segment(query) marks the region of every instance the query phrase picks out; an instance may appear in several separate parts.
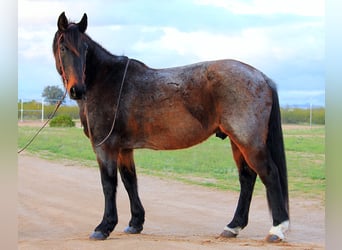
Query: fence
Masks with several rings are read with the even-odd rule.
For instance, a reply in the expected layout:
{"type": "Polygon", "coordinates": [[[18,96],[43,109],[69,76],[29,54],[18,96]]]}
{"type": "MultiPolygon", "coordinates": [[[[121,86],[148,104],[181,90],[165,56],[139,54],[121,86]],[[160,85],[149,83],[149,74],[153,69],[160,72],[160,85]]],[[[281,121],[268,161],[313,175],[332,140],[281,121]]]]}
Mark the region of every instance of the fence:
{"type": "Polygon", "coordinates": [[[310,106],[306,108],[292,108],[288,107],[284,108],[281,108],[281,111],[282,123],[289,124],[310,124],[310,126],[313,124],[320,125],[324,125],[325,123],[325,108],[321,107],[314,107],[310,106]]]}
{"type": "MultiPolygon", "coordinates": [[[[325,108],[319,107],[312,107],[311,105],[307,107],[293,108],[289,107],[281,108],[282,123],[295,124],[325,124],[325,108]]],[[[21,99],[18,102],[18,120],[22,122],[26,120],[39,120],[43,121],[47,119],[54,110],[56,105],[50,104],[50,100],[42,100],[38,101],[34,100],[29,100],[25,101],[21,99]]],[[[73,119],[79,119],[79,113],[78,106],[74,105],[67,105],[63,104],[58,110],[56,115],[62,114],[68,115],[73,119]]]]}
{"type": "MultiPolygon", "coordinates": [[[[55,105],[49,103],[51,103],[58,100],[45,100],[43,99],[39,101],[35,100],[27,100],[22,99],[18,100],[18,121],[22,121],[21,122],[29,120],[39,120],[43,121],[49,118],[49,117],[55,109],[55,105]]],[[[62,104],[62,105],[58,110],[56,114],[56,115],[60,114],[64,114],[68,115],[74,119],[79,119],[79,111],[77,106],[73,105],[66,105],[62,104]]]]}

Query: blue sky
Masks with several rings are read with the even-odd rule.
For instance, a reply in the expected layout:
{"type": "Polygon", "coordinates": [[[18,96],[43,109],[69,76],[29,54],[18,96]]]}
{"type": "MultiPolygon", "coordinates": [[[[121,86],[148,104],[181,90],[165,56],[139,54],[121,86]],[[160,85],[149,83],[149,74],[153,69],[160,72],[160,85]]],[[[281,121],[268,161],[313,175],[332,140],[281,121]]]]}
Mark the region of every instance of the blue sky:
{"type": "Polygon", "coordinates": [[[307,105],[311,102],[315,105],[323,106],[325,102],[324,51],[324,0],[171,0],[167,1],[161,0],[99,0],[95,1],[85,0],[62,1],[18,0],[18,98],[29,99],[40,99],[44,86],[53,85],[63,86],[61,80],[55,69],[51,46],[53,37],[57,29],[56,22],[60,13],[64,10],[69,19],[78,22],[85,12],[88,16],[88,35],[112,53],[118,55],[125,55],[137,59],[154,68],[174,67],[201,61],[229,58],[240,60],[259,69],[274,80],[278,86],[281,105],[307,105]]]}

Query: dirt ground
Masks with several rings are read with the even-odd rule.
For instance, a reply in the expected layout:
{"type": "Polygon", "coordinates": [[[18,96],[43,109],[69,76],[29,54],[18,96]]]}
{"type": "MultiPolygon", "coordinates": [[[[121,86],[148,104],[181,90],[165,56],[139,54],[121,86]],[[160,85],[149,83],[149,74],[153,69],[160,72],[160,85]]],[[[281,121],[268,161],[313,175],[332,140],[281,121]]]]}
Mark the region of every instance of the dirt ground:
{"type": "Polygon", "coordinates": [[[24,153],[18,156],[18,249],[80,249],[84,250],[129,249],[173,249],[286,249],[324,249],[325,237],[324,217],[325,211],[323,202],[319,200],[292,198],[290,202],[291,212],[291,229],[285,242],[276,245],[263,242],[265,237],[271,225],[271,219],[267,208],[265,196],[254,196],[251,207],[249,224],[236,239],[224,239],[217,237],[233,215],[238,197],[236,192],[224,191],[184,184],[176,181],[142,175],[138,176],[140,195],[146,211],[146,219],[143,232],[139,235],[127,235],[122,233],[130,218],[128,197],[121,182],[119,182],[117,199],[119,218],[119,223],[108,239],[104,241],[91,241],[87,238],[94,228],[101,221],[103,209],[103,197],[98,169],[79,166],[69,162],[56,163],[31,156],[24,153]]]}

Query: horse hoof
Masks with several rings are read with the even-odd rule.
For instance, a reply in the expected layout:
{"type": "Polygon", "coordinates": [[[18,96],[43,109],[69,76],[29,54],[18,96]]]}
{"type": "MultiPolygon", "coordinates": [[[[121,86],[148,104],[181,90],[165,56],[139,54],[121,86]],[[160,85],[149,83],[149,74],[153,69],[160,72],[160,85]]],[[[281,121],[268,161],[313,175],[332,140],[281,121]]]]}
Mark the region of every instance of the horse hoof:
{"type": "Polygon", "coordinates": [[[92,240],[104,240],[109,236],[107,236],[100,231],[95,231],[88,237],[92,240]]]}
{"type": "Polygon", "coordinates": [[[224,230],[220,235],[220,237],[229,238],[236,238],[237,236],[237,234],[235,234],[232,232],[228,230],[224,230]]]}
{"type": "Polygon", "coordinates": [[[278,236],[273,234],[269,234],[266,238],[266,241],[270,243],[278,243],[282,241],[282,239],[278,236]]]}
{"type": "Polygon", "coordinates": [[[124,231],[125,233],[130,234],[139,234],[142,230],[142,228],[138,228],[140,229],[130,226],[129,226],[125,228],[124,231]]]}

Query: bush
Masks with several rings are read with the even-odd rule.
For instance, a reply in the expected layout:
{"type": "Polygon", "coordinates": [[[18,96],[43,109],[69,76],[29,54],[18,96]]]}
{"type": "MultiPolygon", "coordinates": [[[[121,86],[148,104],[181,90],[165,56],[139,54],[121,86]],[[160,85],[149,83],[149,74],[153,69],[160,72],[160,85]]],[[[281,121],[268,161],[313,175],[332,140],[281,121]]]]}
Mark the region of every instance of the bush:
{"type": "Polygon", "coordinates": [[[75,123],[70,116],[66,115],[60,115],[53,118],[50,123],[50,127],[74,127],[75,125],[75,123]]]}

